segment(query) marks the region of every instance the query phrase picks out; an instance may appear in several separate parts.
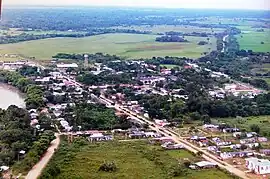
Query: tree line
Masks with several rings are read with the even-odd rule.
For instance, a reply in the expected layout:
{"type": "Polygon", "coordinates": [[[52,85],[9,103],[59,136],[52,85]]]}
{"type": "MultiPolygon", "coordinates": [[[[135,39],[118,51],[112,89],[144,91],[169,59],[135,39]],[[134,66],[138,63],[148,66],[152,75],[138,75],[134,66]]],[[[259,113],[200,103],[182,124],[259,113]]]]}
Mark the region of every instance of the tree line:
{"type": "Polygon", "coordinates": [[[46,106],[45,105],[45,103],[43,99],[43,92],[42,88],[34,84],[34,82],[30,79],[21,75],[20,73],[16,72],[4,71],[0,71],[0,82],[2,82],[10,84],[13,86],[17,87],[20,91],[26,94],[25,102],[26,104],[27,109],[31,109],[33,108],[35,109],[46,106]]]}

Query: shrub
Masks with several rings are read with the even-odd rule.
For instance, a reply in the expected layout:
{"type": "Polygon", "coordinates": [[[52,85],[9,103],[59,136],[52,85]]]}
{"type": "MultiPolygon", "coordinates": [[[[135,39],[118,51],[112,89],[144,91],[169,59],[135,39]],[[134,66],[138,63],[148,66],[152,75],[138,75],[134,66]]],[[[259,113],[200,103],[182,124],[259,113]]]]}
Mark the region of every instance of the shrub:
{"type": "Polygon", "coordinates": [[[116,164],[113,162],[104,162],[104,163],[100,165],[102,166],[100,166],[98,171],[111,172],[115,172],[117,169],[116,164]]]}

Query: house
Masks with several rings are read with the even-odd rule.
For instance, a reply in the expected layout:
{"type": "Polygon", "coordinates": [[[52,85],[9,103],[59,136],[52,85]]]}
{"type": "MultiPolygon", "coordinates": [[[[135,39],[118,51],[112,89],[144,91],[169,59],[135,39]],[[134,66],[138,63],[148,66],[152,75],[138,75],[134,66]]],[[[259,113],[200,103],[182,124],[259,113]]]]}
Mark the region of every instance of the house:
{"type": "Polygon", "coordinates": [[[213,140],[213,142],[218,146],[222,146],[231,145],[231,142],[229,141],[222,141],[220,138],[216,137],[211,139],[213,140]]]}
{"type": "Polygon", "coordinates": [[[262,149],[261,148],[260,153],[266,155],[270,155],[270,149],[262,149]]]}
{"type": "Polygon", "coordinates": [[[220,157],[223,159],[228,159],[238,157],[242,157],[253,156],[254,154],[253,152],[249,151],[244,151],[240,152],[226,152],[220,153],[220,157]]]}
{"type": "Polygon", "coordinates": [[[257,133],[255,132],[248,132],[250,133],[246,133],[246,137],[249,138],[251,138],[257,135],[257,133]]]}
{"type": "Polygon", "coordinates": [[[193,136],[189,139],[192,140],[197,141],[206,140],[208,138],[205,137],[193,136]]]}
{"type": "Polygon", "coordinates": [[[208,146],[209,142],[206,138],[205,140],[201,140],[197,143],[201,146],[199,147],[204,147],[208,146]]]}
{"type": "Polygon", "coordinates": [[[138,131],[139,132],[134,132],[128,135],[129,137],[130,138],[134,139],[135,138],[145,138],[146,136],[144,132],[138,131]]]}
{"type": "Polygon", "coordinates": [[[242,132],[234,132],[233,135],[233,137],[238,138],[240,138],[242,136],[242,132]]]}
{"type": "Polygon", "coordinates": [[[242,144],[255,143],[256,142],[256,138],[249,138],[247,139],[241,139],[240,142],[242,144]]]}
{"type": "Polygon", "coordinates": [[[222,132],[227,133],[240,132],[240,129],[236,128],[226,128],[222,130],[224,131],[222,132]]]}
{"type": "Polygon", "coordinates": [[[8,166],[1,166],[0,169],[1,172],[5,172],[10,169],[9,168],[8,166]]]}
{"type": "Polygon", "coordinates": [[[161,137],[161,135],[155,132],[145,132],[145,136],[148,138],[154,138],[161,137]]]}
{"type": "Polygon", "coordinates": [[[73,63],[69,64],[57,64],[57,68],[78,68],[78,65],[76,63],[73,63]]]}
{"type": "Polygon", "coordinates": [[[171,124],[166,121],[168,120],[155,120],[155,123],[158,125],[163,127],[163,126],[171,124]]]}
{"type": "Polygon", "coordinates": [[[198,162],[193,165],[192,165],[189,167],[193,169],[194,167],[192,166],[195,166],[195,168],[205,168],[203,169],[208,168],[213,168],[217,167],[217,164],[215,163],[210,162],[206,161],[200,161],[202,162],[198,162]]]}
{"type": "Polygon", "coordinates": [[[267,142],[269,140],[265,137],[258,137],[258,141],[261,142],[267,142]]]}
{"type": "Polygon", "coordinates": [[[251,171],[252,171],[257,174],[270,174],[270,161],[268,160],[260,159],[253,157],[251,158],[244,159],[246,160],[246,167],[251,171]]]}
{"type": "Polygon", "coordinates": [[[30,113],[31,120],[32,119],[36,119],[38,116],[38,114],[36,113],[30,113]]]}
{"type": "Polygon", "coordinates": [[[259,143],[251,143],[247,144],[244,144],[248,147],[251,148],[251,149],[255,147],[259,147],[259,143]]]}
{"type": "Polygon", "coordinates": [[[92,142],[93,141],[105,141],[112,140],[113,139],[111,135],[104,135],[101,133],[95,133],[91,135],[90,135],[88,139],[92,142]]]}
{"type": "Polygon", "coordinates": [[[170,137],[158,137],[160,138],[155,138],[151,140],[156,141],[163,143],[168,143],[169,142],[174,143],[174,140],[170,137]]]}
{"type": "Polygon", "coordinates": [[[176,144],[170,143],[166,143],[162,145],[162,147],[168,150],[173,150],[182,149],[186,148],[181,144],[176,144]]]}
{"type": "Polygon", "coordinates": [[[208,124],[204,124],[203,127],[205,129],[218,129],[220,127],[218,125],[208,124]]]}

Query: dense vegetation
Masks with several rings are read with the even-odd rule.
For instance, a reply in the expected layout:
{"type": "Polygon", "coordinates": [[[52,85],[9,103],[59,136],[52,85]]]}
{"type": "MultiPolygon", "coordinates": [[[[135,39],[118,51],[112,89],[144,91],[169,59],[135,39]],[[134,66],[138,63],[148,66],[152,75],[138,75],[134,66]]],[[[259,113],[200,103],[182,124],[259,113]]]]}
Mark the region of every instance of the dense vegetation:
{"type": "Polygon", "coordinates": [[[98,104],[94,104],[80,103],[81,104],[76,104],[76,107],[66,109],[65,114],[65,118],[69,123],[76,130],[78,126],[81,126],[82,131],[83,130],[98,129],[106,130],[104,129],[121,128],[128,128],[132,126],[128,120],[127,121],[125,116],[121,117],[117,117],[114,110],[110,109],[103,105],[98,104]],[[72,114],[76,114],[74,118],[72,114]]]}
{"type": "Polygon", "coordinates": [[[17,173],[21,172],[25,173],[29,171],[40,159],[49,146],[52,140],[55,138],[54,133],[55,132],[51,131],[46,130],[38,136],[38,138],[33,144],[31,148],[21,161],[18,161],[13,167],[13,168],[17,173]]]}
{"type": "MultiPolygon", "coordinates": [[[[2,82],[9,83],[14,86],[24,93],[26,93],[26,97],[25,101],[26,103],[26,107],[29,109],[33,108],[37,109],[36,108],[44,107],[45,104],[43,98],[43,90],[39,87],[35,85],[34,84],[31,80],[23,76],[19,73],[18,72],[0,71],[0,81],[2,82]]],[[[21,69],[20,73],[26,73],[30,75],[31,71],[27,72],[23,69],[21,69]]]]}
{"type": "Polygon", "coordinates": [[[158,42],[187,42],[189,41],[179,36],[175,35],[169,35],[171,36],[167,35],[165,36],[157,37],[156,40],[158,42]]]}
{"type": "Polygon", "coordinates": [[[94,30],[89,30],[83,33],[74,32],[74,33],[67,34],[64,32],[56,33],[48,32],[44,31],[44,34],[32,34],[31,31],[26,31],[29,33],[22,33],[18,35],[9,35],[1,36],[0,40],[0,44],[16,43],[26,41],[36,40],[43,39],[52,38],[65,37],[78,38],[87,37],[91,36],[104,34],[111,33],[124,33],[143,34],[148,34],[151,32],[143,31],[132,30],[118,29],[92,29],[94,30]]]}
{"type": "Polygon", "coordinates": [[[28,151],[32,144],[36,136],[33,135],[33,130],[30,125],[30,118],[28,112],[23,109],[19,108],[15,106],[11,106],[6,110],[4,110],[0,109],[0,124],[1,128],[0,135],[0,141],[1,145],[0,150],[0,164],[1,166],[5,165],[8,166],[13,164],[18,158],[20,154],[19,153],[21,150],[28,151]]]}
{"type": "Polygon", "coordinates": [[[236,97],[229,96],[224,99],[220,100],[212,100],[205,96],[201,94],[196,94],[192,93],[186,101],[174,99],[171,102],[169,97],[160,96],[156,95],[137,95],[134,99],[138,100],[148,112],[151,118],[165,118],[169,120],[169,121],[180,122],[185,119],[185,115],[189,116],[188,120],[201,120],[207,123],[211,122],[209,117],[222,117],[220,118],[228,117],[244,116],[243,117],[249,116],[270,115],[270,103],[269,105],[270,98],[270,94],[263,94],[258,96],[254,99],[243,99],[236,97]]]}
{"type": "Polygon", "coordinates": [[[14,28],[50,30],[61,30],[59,31],[75,30],[79,31],[84,30],[91,30],[94,28],[103,28],[115,26],[144,25],[188,25],[211,28],[225,28],[231,25],[238,25],[236,24],[224,24],[220,23],[212,24],[207,24],[197,23],[205,17],[216,16],[232,18],[244,17],[247,18],[253,17],[254,18],[269,18],[269,13],[266,11],[241,11],[231,10],[223,11],[213,10],[209,11],[201,10],[193,10],[183,9],[179,10],[169,9],[140,9],[142,10],[129,8],[130,9],[110,8],[79,8],[81,9],[75,8],[67,8],[63,9],[59,8],[40,8],[36,9],[32,8],[25,9],[21,8],[9,9],[5,9],[3,17],[5,17],[1,23],[3,27],[14,28]],[[193,17],[195,13],[197,17],[193,17]],[[178,18],[181,17],[181,20],[178,18]]]}

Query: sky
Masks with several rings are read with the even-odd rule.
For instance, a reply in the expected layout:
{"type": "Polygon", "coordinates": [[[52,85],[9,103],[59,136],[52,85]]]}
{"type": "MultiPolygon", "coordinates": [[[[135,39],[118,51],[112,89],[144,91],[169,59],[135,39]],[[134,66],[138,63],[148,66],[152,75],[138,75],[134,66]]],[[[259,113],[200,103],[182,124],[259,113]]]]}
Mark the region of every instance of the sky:
{"type": "Polygon", "coordinates": [[[76,5],[99,6],[113,6],[136,7],[154,7],[158,8],[162,7],[169,8],[202,8],[225,9],[263,9],[270,10],[270,0],[3,0],[4,5],[29,5],[60,6],[76,5]]]}

